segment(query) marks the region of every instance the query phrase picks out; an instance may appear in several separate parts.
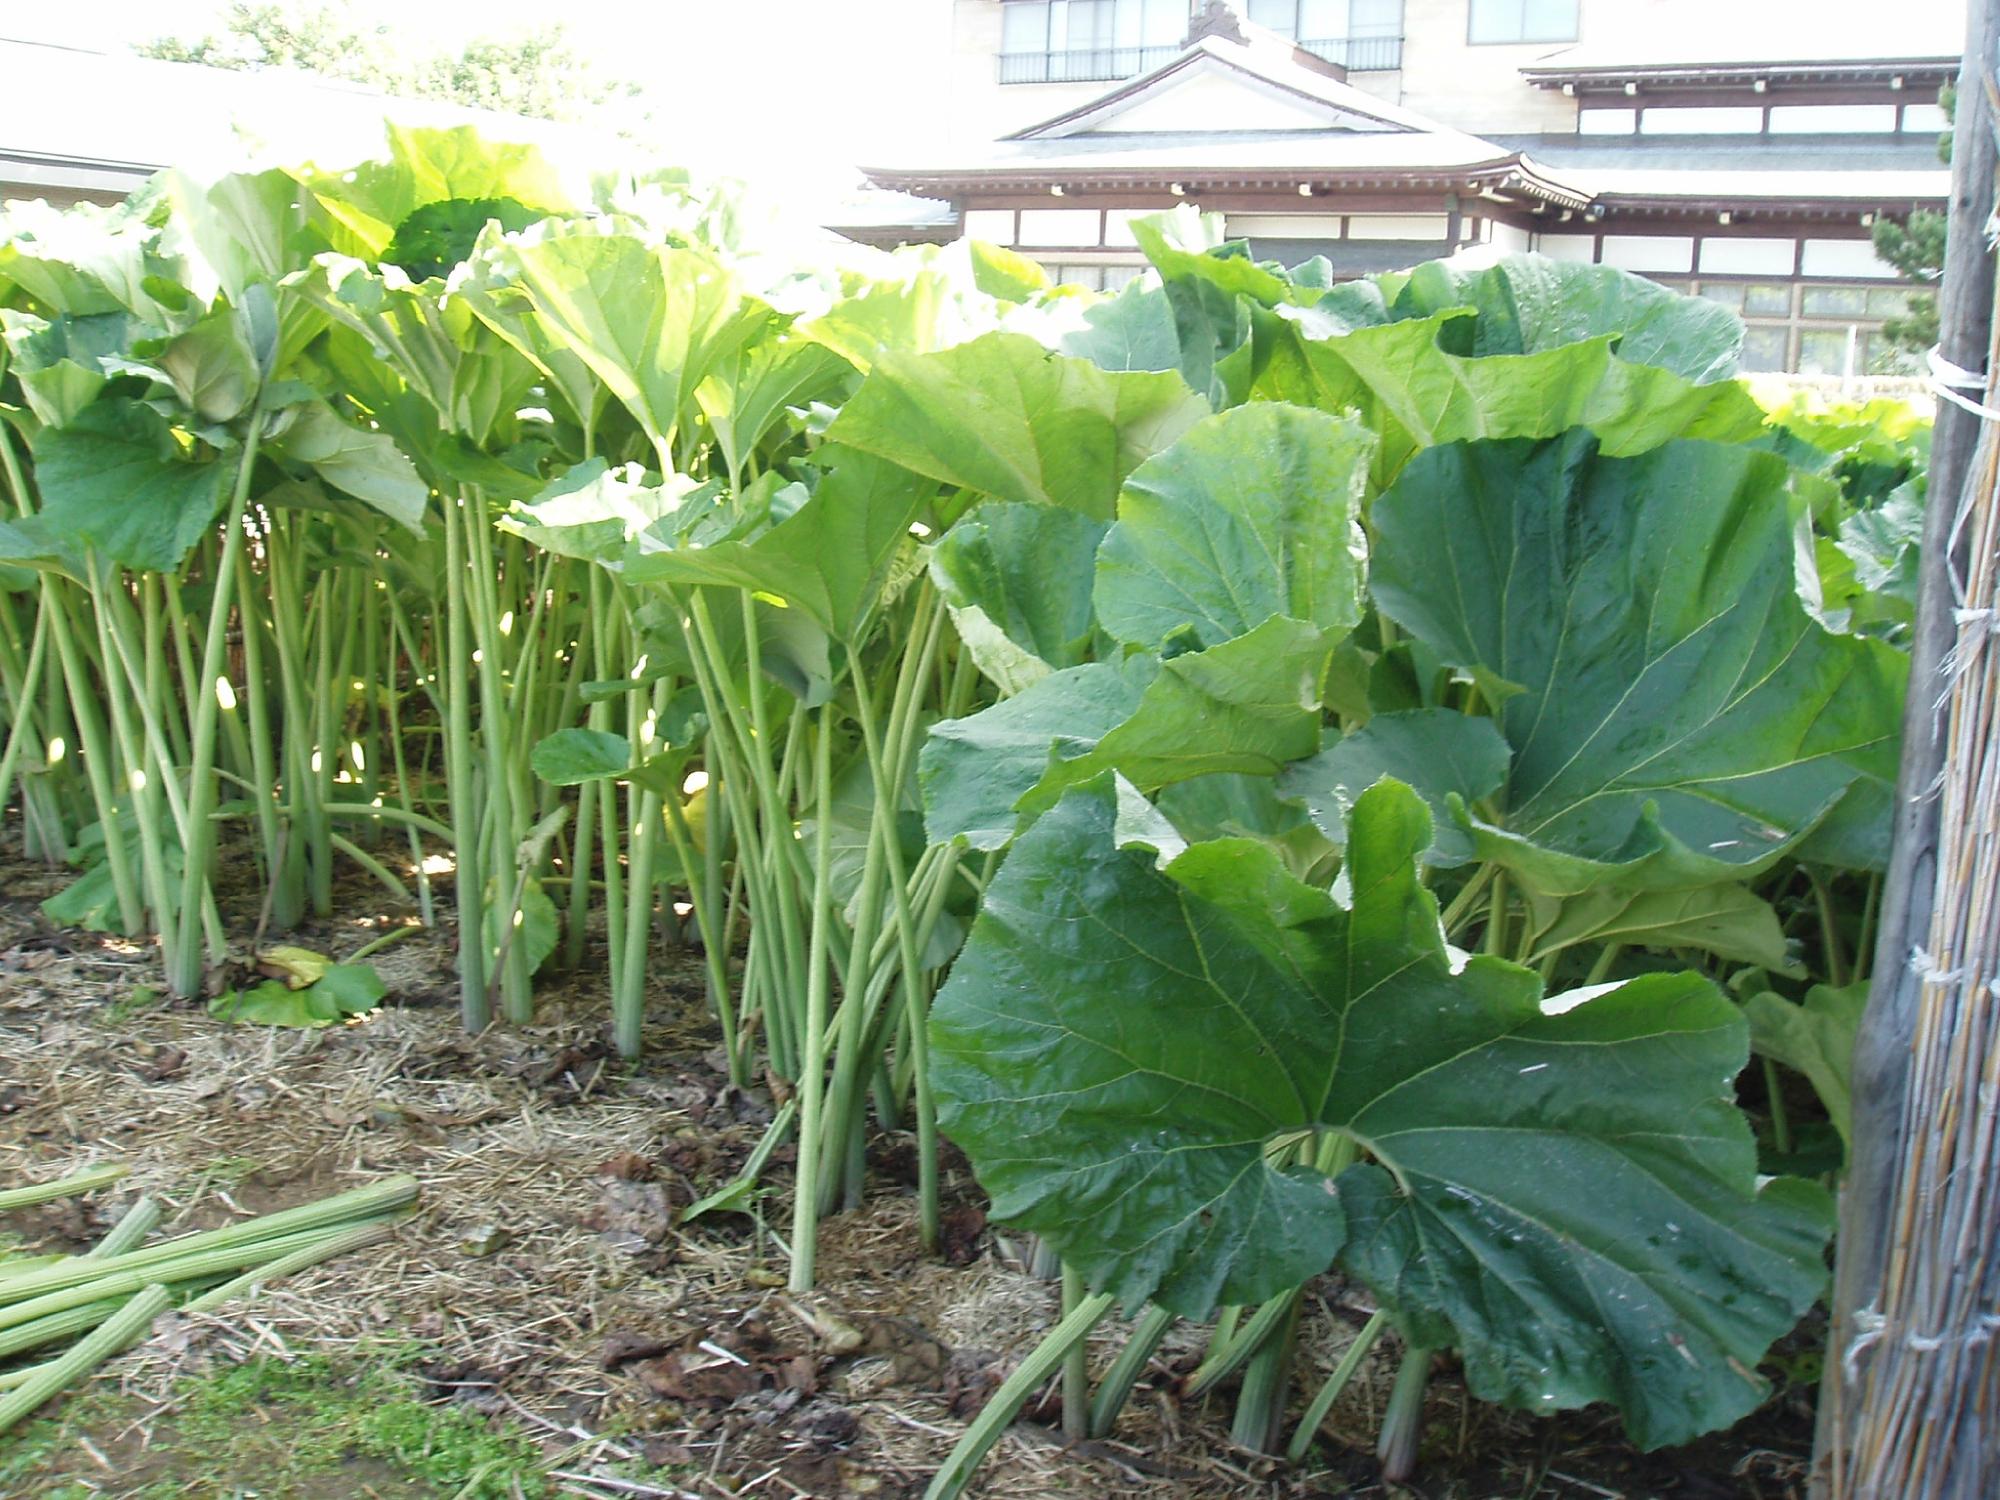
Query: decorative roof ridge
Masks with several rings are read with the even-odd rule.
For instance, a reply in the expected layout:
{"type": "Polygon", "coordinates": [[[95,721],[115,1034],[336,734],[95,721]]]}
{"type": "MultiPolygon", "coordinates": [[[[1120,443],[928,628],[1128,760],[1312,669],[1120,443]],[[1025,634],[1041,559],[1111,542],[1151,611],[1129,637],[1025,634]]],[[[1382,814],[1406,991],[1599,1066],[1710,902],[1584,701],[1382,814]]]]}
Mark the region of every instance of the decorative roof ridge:
{"type": "Polygon", "coordinates": [[[1095,98],[1000,138],[1009,143],[1059,137],[1146,94],[1192,68],[1210,65],[1225,68],[1259,85],[1288,94],[1314,107],[1363,117],[1380,123],[1383,133],[1430,133],[1459,136],[1466,133],[1347,83],[1344,69],[1310,54],[1270,32],[1250,25],[1222,7],[1234,22],[1222,30],[1204,30],[1199,19],[1180,53],[1150,70],[1116,84],[1095,98]]]}

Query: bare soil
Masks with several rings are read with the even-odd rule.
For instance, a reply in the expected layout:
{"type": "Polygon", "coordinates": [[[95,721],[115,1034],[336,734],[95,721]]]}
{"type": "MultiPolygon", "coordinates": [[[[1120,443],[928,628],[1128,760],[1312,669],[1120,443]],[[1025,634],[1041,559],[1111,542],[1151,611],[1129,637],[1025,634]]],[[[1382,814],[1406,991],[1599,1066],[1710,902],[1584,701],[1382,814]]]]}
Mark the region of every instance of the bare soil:
{"type": "MultiPolygon", "coordinates": [[[[175,1379],[228,1360],[372,1348],[383,1339],[419,1340],[436,1396],[519,1421],[544,1438],[573,1495],[629,1494],[585,1477],[636,1456],[671,1470],[686,1496],[917,1496],[990,1391],[1055,1318],[1056,1289],[1024,1273],[1017,1244],[985,1223],[982,1197],[960,1158],[946,1162],[946,1254],[918,1253],[910,1140],[887,1132],[874,1141],[867,1202],[823,1225],[816,1295],[784,1292],[791,1160],[780,1151],[751,1210],[678,1222],[679,1209],[732,1180],[773,1115],[769,1089],[735,1090],[719,1072],[696,960],[684,953],[657,956],[646,1059],[628,1067],[609,1048],[601,972],[546,984],[536,1024],[468,1036],[458,1027],[448,934],[423,930],[375,957],[392,999],[371,1018],[321,1031],[286,1031],[213,1020],[201,1006],[165,1002],[154,953],[122,939],[50,929],[35,906],[69,876],[19,864],[0,871],[0,1184],[43,1179],[93,1163],[122,1162],[132,1171],[117,1190],[0,1219],[0,1228],[48,1249],[85,1246],[141,1191],[162,1201],[169,1233],[203,1228],[407,1171],[423,1182],[421,1207],[387,1244],[296,1277],[214,1317],[176,1318],[98,1378],[144,1397],[155,1420],[171,1424],[175,1379]]],[[[1682,1451],[1637,1454],[1604,1410],[1537,1420],[1470,1401],[1452,1369],[1433,1377],[1420,1480],[1402,1491],[1381,1484],[1371,1450],[1394,1356],[1378,1352],[1334,1411],[1311,1460],[1297,1469],[1229,1445],[1230,1392],[1191,1404],[1177,1390],[1204,1348],[1199,1329],[1171,1335],[1111,1441],[1065,1444],[1051,1395],[997,1447],[977,1490],[986,1496],[1281,1497],[1416,1495],[1440,1499],[1803,1497],[1811,1391],[1787,1387],[1740,1427],[1682,1451]]],[[[1301,1382],[1316,1386],[1371,1310],[1365,1293],[1329,1278],[1314,1288],[1301,1333],[1301,1382]]],[[[409,913],[382,912],[377,888],[343,890],[352,917],[314,923],[282,939],[343,958],[409,913]]],[[[1093,1342],[1100,1369],[1124,1337],[1113,1322],[1093,1342]]],[[[107,1497],[140,1487],[132,1471],[94,1481],[107,1497]]],[[[357,1474],[350,1494],[387,1493],[357,1474]]],[[[143,1449],[144,1431],[104,1436],[143,1449]]]]}

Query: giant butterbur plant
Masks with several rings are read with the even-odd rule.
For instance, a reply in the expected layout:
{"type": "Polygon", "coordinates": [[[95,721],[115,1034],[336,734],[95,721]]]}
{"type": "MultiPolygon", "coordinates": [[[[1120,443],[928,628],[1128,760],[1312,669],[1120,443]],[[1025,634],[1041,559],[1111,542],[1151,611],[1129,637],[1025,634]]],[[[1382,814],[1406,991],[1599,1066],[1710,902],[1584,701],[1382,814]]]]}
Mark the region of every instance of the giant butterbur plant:
{"type": "MultiPolygon", "coordinates": [[[[1299,1284],[1332,1267],[1366,1286],[1409,1350],[1383,1445],[1392,1471],[1407,1468],[1429,1351],[1457,1349],[1475,1394],[1539,1410],[1611,1400],[1643,1444],[1675,1443],[1739,1417],[1762,1397],[1755,1365],[1819,1293],[1829,1203],[1805,1180],[1759,1183],[1757,1147],[1731,1092],[1748,1059],[1749,1025],[1723,987],[1806,972],[1775,905],[1807,850],[1816,889],[1868,858],[1863,827],[1892,766],[1903,660],[1880,643],[1828,630],[1797,594],[1792,534],[1803,481],[1771,447],[1739,388],[1719,383],[1709,309],[1672,336],[1673,302],[1647,297],[1657,357],[1683,356],[1695,378],[1628,363],[1579,315],[1537,351],[1518,295],[1504,327],[1467,292],[1462,310],[1332,325],[1324,307],[1243,319],[1250,382],[1351,415],[1252,399],[1198,425],[1125,480],[1111,524],[1078,521],[1060,499],[1004,490],[940,541],[934,559],[1000,699],[975,715],[935,725],[923,761],[931,836],[1007,854],[933,1016],[941,1118],[995,1196],[995,1214],[1045,1235],[1071,1266],[1070,1317],[1027,1370],[1042,1374],[1118,1301],[1142,1317],[1088,1418],[1102,1432],[1173,1316],[1225,1315],[1194,1390],[1245,1367],[1236,1436],[1255,1447],[1276,1439],[1299,1284]],[[1054,588],[1028,565],[1038,550],[1091,577],[1054,588]],[[1575,387],[1532,401],[1511,382],[1528,376],[1575,387]],[[1407,329],[1408,360],[1384,360],[1374,345],[1407,329]]],[[[976,1428],[932,1491],[954,1494],[997,1423],[976,1428]]],[[[930,422],[922,449],[992,438],[930,422]]],[[[1302,1453],[1324,1400],[1290,1445],[1302,1453]]]]}
{"type": "MultiPolygon", "coordinates": [[[[23,851],[79,868],[49,916],[158,938],[172,988],[195,996],[242,945],[334,908],[340,871],[358,871],[428,921],[453,922],[465,1024],[532,1020],[539,973],[602,967],[617,1049],[641,1052],[656,945],[691,928],[731,1080],[773,1076],[791,1092],[756,1160],[797,1136],[791,1282],[810,1286],[819,1217],[860,1201],[872,1129],[915,1135],[921,1234],[938,1233],[940,1132],[966,1148],[1001,1217],[1034,1231],[1065,1261],[1066,1313],[936,1483],[952,1494],[1035,1379],[1062,1366],[1071,1426],[1103,1433],[1175,1319],[1217,1317],[1196,1392],[1241,1374],[1236,1437],[1279,1446],[1305,1281],[1334,1268],[1365,1289],[1408,1350],[1385,1437],[1392,1470],[1406,1468],[1431,1350],[1456,1349],[1475,1393],[1537,1410],[1613,1401],[1644,1443],[1679,1441],[1748,1409],[1762,1352],[1816,1296],[1827,1215],[1813,1185],[1840,1168],[1847,1047],[1874,918],[1922,492],[1922,427],[1897,413],[1766,409],[1731,377],[1742,328],[1726,311],[1609,269],[1509,256],[1336,283],[1327,265],[1262,266],[1188,210],[1135,227],[1155,272],[1109,298],[1058,290],[1018,255],[971,245],[854,259],[746,252],[736,202],[663,174],[581,203],[534,152],[457,132],[395,131],[380,162],[159,183],[122,210],[0,217],[0,791],[18,807],[23,851]],[[1079,1340],[1118,1301],[1138,1322],[1092,1398],[1079,1340]]],[[[1361,1353],[1328,1379],[1282,1446],[1300,1456],[1361,1353]]]]}

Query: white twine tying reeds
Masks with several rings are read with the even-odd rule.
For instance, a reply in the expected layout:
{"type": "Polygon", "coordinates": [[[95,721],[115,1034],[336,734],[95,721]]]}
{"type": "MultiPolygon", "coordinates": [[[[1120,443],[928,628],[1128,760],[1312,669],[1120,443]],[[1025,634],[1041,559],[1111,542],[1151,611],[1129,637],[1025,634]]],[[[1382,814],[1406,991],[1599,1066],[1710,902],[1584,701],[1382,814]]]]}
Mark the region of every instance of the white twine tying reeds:
{"type": "Polygon", "coordinates": [[[1920,986],[1887,1261],[1875,1304],[1857,1313],[1826,1380],[1829,1396],[1871,1415],[1851,1430],[1836,1422],[1830,1492],[1839,1500],[1930,1494],[1972,1494],[2000,1435],[2000,1078],[2000,657],[2000,417],[1989,385],[1979,448],[1954,526],[1952,556],[1968,538],[1966,576],[1952,575],[1957,640],[1946,662],[1949,685],[1938,704],[1946,735],[1934,901],[1927,940],[1907,956],[1920,986]]]}

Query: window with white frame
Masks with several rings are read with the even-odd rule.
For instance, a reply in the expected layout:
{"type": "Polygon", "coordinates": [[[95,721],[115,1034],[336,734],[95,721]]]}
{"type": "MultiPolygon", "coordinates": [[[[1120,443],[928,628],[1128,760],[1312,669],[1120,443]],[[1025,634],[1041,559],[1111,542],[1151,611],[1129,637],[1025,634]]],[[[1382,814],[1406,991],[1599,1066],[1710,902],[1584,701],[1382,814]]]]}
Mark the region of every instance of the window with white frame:
{"type": "Polygon", "coordinates": [[[1474,44],[1542,42],[1572,42],[1578,39],[1579,0],[1469,0],[1468,40],[1474,44]]]}
{"type": "Polygon", "coordinates": [[[1189,25],[1189,0],[1007,0],[1003,7],[1001,82],[1064,82],[1108,80],[1133,76],[1174,56],[1184,39],[1189,25]]]}
{"type": "Polygon", "coordinates": [[[1404,17],[1404,0],[1248,0],[1246,15],[1251,22],[1299,43],[1302,47],[1354,71],[1387,70],[1400,67],[1404,17]]]}

